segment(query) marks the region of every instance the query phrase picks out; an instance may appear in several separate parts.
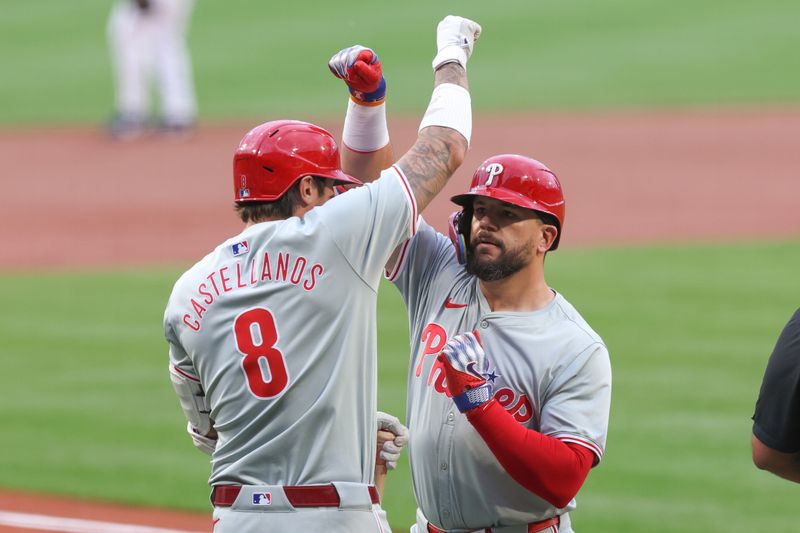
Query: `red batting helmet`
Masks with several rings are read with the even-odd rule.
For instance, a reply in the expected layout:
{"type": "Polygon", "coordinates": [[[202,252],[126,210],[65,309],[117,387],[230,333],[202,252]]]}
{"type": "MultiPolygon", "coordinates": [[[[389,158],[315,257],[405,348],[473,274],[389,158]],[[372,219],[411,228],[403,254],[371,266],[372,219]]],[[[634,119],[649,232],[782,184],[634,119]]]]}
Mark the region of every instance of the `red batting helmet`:
{"type": "Polygon", "coordinates": [[[233,166],[234,201],[241,202],[278,200],[297,180],[309,175],[333,179],[339,182],[362,184],[359,180],[342,172],[338,147],[332,135],[324,129],[309,123],[293,120],[278,120],[262,124],[253,129],[243,137],[234,155],[233,166]]]}
{"type": "Polygon", "coordinates": [[[525,208],[552,215],[558,221],[558,233],[550,250],[555,250],[559,243],[564,222],[565,204],[562,188],[556,175],[542,163],[534,159],[518,155],[505,154],[491,157],[484,161],[474,173],[469,192],[451,197],[454,203],[466,207],[471,207],[475,196],[483,196],[510,203],[525,208]]]}

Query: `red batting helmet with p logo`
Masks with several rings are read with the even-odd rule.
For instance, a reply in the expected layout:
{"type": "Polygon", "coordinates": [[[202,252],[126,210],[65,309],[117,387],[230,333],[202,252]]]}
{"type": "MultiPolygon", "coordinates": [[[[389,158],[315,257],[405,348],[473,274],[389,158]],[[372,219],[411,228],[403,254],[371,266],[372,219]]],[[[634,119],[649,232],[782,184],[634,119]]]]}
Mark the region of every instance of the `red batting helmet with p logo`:
{"type": "Polygon", "coordinates": [[[491,157],[482,163],[474,173],[469,192],[451,197],[453,202],[464,207],[471,207],[475,196],[484,196],[553,216],[558,221],[558,234],[550,250],[555,250],[559,243],[564,222],[565,204],[562,187],[556,175],[544,164],[534,159],[514,154],[504,154],[491,157]]]}
{"type": "Polygon", "coordinates": [[[267,201],[277,201],[297,180],[309,175],[333,179],[339,182],[361,184],[359,180],[344,173],[341,169],[339,150],[333,136],[323,128],[306,122],[291,120],[279,120],[262,124],[253,129],[243,137],[234,155],[233,170],[234,199],[238,202],[267,201]]]}

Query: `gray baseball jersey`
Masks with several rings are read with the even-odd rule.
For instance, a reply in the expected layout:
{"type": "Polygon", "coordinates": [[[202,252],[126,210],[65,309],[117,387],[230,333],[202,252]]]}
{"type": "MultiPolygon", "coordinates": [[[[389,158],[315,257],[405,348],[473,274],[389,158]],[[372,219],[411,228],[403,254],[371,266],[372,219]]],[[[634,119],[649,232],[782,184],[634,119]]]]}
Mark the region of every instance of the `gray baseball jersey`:
{"type": "Polygon", "coordinates": [[[476,529],[534,522],[575,509],[574,500],[560,510],[519,485],[508,475],[477,432],[445,393],[444,372],[435,358],[450,336],[478,329],[490,364],[490,380],[494,385],[494,396],[523,426],[591,450],[599,461],[604,451],[610,405],[611,370],[607,349],[602,341],[560,293],[545,308],[532,312],[492,312],[475,278],[457,262],[451,241],[421,221],[417,234],[404,245],[394,271],[388,274],[400,291],[406,303],[410,320],[411,357],[408,381],[407,420],[410,431],[409,454],[415,494],[421,510],[430,521],[445,529],[476,529]]]}
{"type": "Polygon", "coordinates": [[[255,224],[223,243],[189,270],[176,282],[165,313],[165,334],[169,342],[171,364],[186,377],[199,381],[205,390],[219,439],[212,457],[211,484],[296,485],[327,483],[332,481],[372,483],[375,459],[377,362],[376,300],[383,267],[395,247],[413,234],[417,219],[416,206],[409,186],[398,168],[386,169],[377,181],[332,198],[303,217],[255,224]]]}

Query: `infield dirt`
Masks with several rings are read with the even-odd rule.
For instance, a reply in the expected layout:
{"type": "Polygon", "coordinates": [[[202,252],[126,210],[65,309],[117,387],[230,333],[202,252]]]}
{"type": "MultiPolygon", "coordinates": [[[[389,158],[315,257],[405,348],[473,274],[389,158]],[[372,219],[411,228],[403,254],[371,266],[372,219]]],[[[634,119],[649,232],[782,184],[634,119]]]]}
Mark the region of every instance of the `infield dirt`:
{"type": "MultiPolygon", "coordinates": [[[[800,235],[799,189],[797,140],[800,136],[800,109],[741,111],[666,111],[658,113],[550,114],[507,116],[476,116],[468,158],[438,198],[423,213],[427,221],[441,230],[454,206],[448,199],[468,186],[472,171],[487,157],[498,153],[520,153],[540,159],[554,170],[562,182],[568,202],[562,247],[619,245],[667,241],[676,243],[746,239],[773,239],[800,235]]],[[[231,155],[244,133],[260,121],[249,124],[202,125],[193,137],[182,139],[154,137],[123,143],[109,141],[98,129],[26,129],[0,132],[0,161],[3,187],[0,201],[0,269],[100,268],[104,266],[195,262],[224,239],[239,232],[240,225],[232,209],[231,155]]],[[[418,121],[391,118],[395,155],[403,154],[414,140],[418,121]]],[[[321,122],[338,136],[339,123],[321,122]]]]}

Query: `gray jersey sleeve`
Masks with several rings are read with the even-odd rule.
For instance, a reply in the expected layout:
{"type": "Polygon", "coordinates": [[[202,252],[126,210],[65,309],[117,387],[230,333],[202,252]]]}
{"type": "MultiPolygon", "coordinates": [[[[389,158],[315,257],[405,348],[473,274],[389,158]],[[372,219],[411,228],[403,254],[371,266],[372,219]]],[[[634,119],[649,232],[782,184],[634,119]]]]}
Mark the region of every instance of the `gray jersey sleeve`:
{"type": "Polygon", "coordinates": [[[394,166],[383,171],[378,180],[348,191],[312,211],[328,229],[334,242],[354,270],[367,283],[376,290],[387,260],[396,247],[415,233],[417,220],[416,203],[407,180],[398,167],[394,166]]]}
{"type": "Polygon", "coordinates": [[[165,313],[165,322],[164,324],[165,336],[169,346],[169,356],[170,364],[177,369],[183,374],[189,377],[197,379],[198,374],[191,360],[181,345],[173,330],[172,326],[168,321],[168,317],[165,313]]]}
{"type": "Polygon", "coordinates": [[[601,343],[594,343],[578,355],[556,375],[545,393],[544,406],[541,415],[541,432],[567,442],[579,444],[588,448],[596,455],[595,465],[600,461],[605,449],[611,388],[611,372],[609,356],[606,347],[601,343]]]}
{"type": "Polygon", "coordinates": [[[416,234],[402,245],[396,264],[386,277],[396,285],[406,303],[409,313],[427,308],[427,299],[432,295],[441,295],[440,287],[451,287],[452,283],[463,268],[456,260],[454,248],[449,239],[439,233],[420,217],[416,234]]]}

